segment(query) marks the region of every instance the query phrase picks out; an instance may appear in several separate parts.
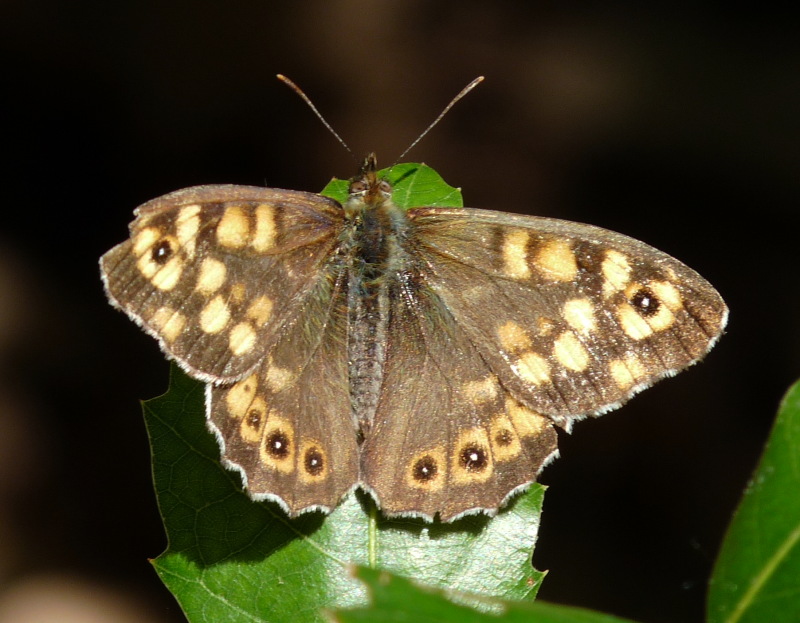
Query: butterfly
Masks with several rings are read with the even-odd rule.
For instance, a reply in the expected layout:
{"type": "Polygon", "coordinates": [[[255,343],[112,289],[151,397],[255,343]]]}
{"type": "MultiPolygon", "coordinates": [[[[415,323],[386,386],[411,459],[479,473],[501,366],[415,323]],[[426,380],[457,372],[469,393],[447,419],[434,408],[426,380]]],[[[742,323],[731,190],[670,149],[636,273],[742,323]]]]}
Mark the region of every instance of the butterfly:
{"type": "Polygon", "coordinates": [[[468,208],[430,207],[399,208],[392,198],[392,186],[371,154],[351,181],[345,202],[308,192],[236,185],[197,186],[166,194],[137,208],[128,239],[101,257],[101,274],[109,300],[157,339],[163,351],[191,376],[207,383],[207,422],[220,443],[223,464],[240,472],[251,499],[275,501],[292,517],[311,511],[330,511],[356,487],[371,493],[384,514],[450,521],[471,513],[495,514],[515,493],[528,487],[557,453],[557,428],[570,430],[576,420],[615,409],[639,391],[703,358],[724,330],[729,310],[709,282],[679,261],[635,239],[597,227],[561,220],[468,208]]]}

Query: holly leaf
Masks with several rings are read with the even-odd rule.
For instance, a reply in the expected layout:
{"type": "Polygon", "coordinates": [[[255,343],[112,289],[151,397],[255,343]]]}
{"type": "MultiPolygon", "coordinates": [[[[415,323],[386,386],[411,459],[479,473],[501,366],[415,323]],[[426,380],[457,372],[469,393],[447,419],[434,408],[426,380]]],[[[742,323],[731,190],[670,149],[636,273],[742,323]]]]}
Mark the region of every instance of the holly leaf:
{"type": "Polygon", "coordinates": [[[357,564],[391,571],[448,590],[513,599],[533,599],[544,575],[534,570],[530,561],[537,534],[544,488],[537,484],[494,518],[473,515],[449,524],[410,519],[390,520],[382,517],[367,495],[350,495],[332,514],[309,513],[292,520],[273,502],[253,502],[242,490],[239,475],[220,466],[217,442],[205,427],[204,385],[191,379],[173,365],[169,393],[144,403],[145,419],[152,447],[154,485],[168,540],[168,549],[152,562],[158,574],[173,593],[191,623],[258,621],[302,623],[322,620],[322,609],[349,607],[367,603],[365,588],[348,574],[348,565],[357,564]]]}
{"type": "Polygon", "coordinates": [[[709,587],[707,616],[709,623],[787,623],[800,621],[800,494],[800,381],[789,390],[784,398],[763,455],[729,528],[716,564],[709,587]]]}
{"type": "MultiPolygon", "coordinates": [[[[424,164],[418,163],[403,163],[377,172],[378,177],[385,179],[393,186],[392,199],[397,206],[407,209],[413,207],[425,206],[436,207],[463,207],[463,201],[460,189],[448,185],[440,175],[433,169],[424,164]]],[[[325,186],[321,193],[342,203],[347,202],[349,181],[335,178],[325,186]]]]}
{"type": "Polygon", "coordinates": [[[369,592],[369,605],[330,613],[334,623],[405,623],[409,621],[416,623],[625,623],[623,619],[583,609],[538,602],[514,602],[431,588],[385,572],[361,567],[355,569],[355,577],[364,582],[369,592]]]}

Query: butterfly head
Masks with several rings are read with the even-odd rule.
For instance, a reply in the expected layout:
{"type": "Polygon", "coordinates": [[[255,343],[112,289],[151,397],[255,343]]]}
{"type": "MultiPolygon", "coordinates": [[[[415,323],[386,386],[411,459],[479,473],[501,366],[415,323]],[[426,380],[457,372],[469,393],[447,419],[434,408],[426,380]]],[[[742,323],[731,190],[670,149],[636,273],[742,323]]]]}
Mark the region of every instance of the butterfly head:
{"type": "Polygon", "coordinates": [[[391,184],[387,180],[377,177],[377,159],[375,153],[370,153],[364,160],[358,175],[351,179],[348,192],[349,196],[348,204],[362,206],[366,205],[377,207],[391,200],[392,190],[391,184]]]}

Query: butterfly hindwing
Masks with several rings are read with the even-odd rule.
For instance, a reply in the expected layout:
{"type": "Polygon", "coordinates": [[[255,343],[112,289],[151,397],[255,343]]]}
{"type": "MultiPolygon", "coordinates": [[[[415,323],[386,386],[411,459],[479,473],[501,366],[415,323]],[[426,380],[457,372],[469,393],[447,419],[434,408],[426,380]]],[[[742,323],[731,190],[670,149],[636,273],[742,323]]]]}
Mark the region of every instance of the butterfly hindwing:
{"type": "Polygon", "coordinates": [[[715,289],[699,275],[675,259],[639,241],[600,228],[558,220],[470,209],[419,208],[409,211],[415,227],[415,250],[427,270],[424,276],[506,388],[523,403],[568,428],[573,418],[613,409],[642,388],[699,360],[711,348],[725,325],[728,311],[715,289]]]}
{"type": "Polygon", "coordinates": [[[389,286],[390,316],[382,391],[375,416],[375,423],[365,441],[362,461],[365,483],[376,495],[385,513],[433,517],[437,512],[444,522],[468,513],[496,509],[514,491],[532,482],[545,463],[556,454],[556,433],[550,420],[518,403],[503,387],[465,332],[439,298],[417,275],[404,274],[401,280],[389,286]],[[392,448],[389,461],[386,448],[392,448]]]}
{"type": "Polygon", "coordinates": [[[277,501],[293,516],[312,509],[332,510],[344,494],[359,481],[358,445],[350,411],[346,341],[347,322],[342,271],[334,272],[335,266],[328,265],[290,323],[281,333],[279,339],[266,352],[263,360],[251,375],[232,385],[209,385],[209,415],[211,427],[221,439],[223,461],[243,474],[249,494],[256,499],[271,499],[277,501]]]}

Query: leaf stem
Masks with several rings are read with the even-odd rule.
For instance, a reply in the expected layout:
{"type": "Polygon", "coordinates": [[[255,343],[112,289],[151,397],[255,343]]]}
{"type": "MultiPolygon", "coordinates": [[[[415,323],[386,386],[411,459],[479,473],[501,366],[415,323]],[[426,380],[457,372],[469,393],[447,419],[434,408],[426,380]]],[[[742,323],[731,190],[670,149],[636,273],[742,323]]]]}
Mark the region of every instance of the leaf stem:
{"type": "Polygon", "coordinates": [[[377,564],[377,538],[378,534],[377,525],[377,507],[373,500],[371,501],[369,514],[368,535],[368,564],[371,569],[375,569],[377,564]]]}

